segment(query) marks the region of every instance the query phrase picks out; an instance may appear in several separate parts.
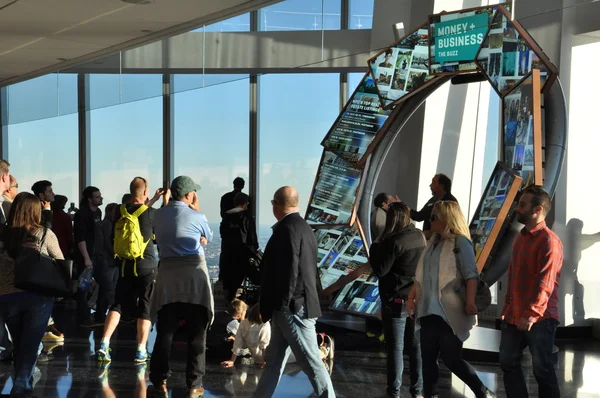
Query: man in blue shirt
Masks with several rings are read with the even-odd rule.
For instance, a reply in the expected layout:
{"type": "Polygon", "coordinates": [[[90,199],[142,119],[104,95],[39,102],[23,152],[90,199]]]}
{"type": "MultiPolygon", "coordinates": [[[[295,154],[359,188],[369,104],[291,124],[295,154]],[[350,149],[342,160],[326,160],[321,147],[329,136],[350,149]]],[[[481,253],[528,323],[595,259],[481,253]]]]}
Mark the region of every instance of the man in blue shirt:
{"type": "Polygon", "coordinates": [[[150,395],[164,396],[167,391],[166,381],[171,373],[168,362],[173,338],[181,319],[185,321],[188,347],[187,359],[186,380],[189,397],[197,398],[203,396],[202,379],[205,373],[206,332],[212,322],[214,311],[214,304],[203,246],[212,240],[213,234],[206,217],[200,210],[197,192],[200,188],[189,176],[178,176],[171,184],[172,199],[168,205],[156,211],[154,219],[154,229],[159,252],[160,264],[156,282],[153,304],[153,312],[157,312],[157,336],[150,365],[150,380],[153,385],[148,391],[150,395]]]}

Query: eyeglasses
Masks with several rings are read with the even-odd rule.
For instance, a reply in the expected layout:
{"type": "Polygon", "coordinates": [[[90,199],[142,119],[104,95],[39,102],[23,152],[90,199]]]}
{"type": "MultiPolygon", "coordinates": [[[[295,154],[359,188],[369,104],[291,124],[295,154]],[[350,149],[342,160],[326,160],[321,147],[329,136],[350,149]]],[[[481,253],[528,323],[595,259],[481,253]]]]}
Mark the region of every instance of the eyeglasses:
{"type": "Polygon", "coordinates": [[[277,203],[275,200],[271,200],[271,204],[274,205],[278,204],[277,203]]]}
{"type": "Polygon", "coordinates": [[[13,185],[9,187],[12,188],[17,188],[17,190],[19,186],[18,185],[17,183],[16,185],[13,185]]]}
{"type": "Polygon", "coordinates": [[[432,222],[440,219],[439,218],[437,215],[431,215],[430,217],[430,221],[432,222]]]}

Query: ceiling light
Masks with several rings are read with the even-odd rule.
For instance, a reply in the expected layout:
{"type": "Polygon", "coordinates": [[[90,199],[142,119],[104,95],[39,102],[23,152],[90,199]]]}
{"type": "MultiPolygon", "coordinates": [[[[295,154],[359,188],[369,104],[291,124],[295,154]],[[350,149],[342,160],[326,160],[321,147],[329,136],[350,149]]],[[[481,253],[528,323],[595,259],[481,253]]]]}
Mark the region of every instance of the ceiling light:
{"type": "Polygon", "coordinates": [[[154,0],[121,0],[124,2],[136,5],[143,5],[150,4],[154,2],[154,0]]]}

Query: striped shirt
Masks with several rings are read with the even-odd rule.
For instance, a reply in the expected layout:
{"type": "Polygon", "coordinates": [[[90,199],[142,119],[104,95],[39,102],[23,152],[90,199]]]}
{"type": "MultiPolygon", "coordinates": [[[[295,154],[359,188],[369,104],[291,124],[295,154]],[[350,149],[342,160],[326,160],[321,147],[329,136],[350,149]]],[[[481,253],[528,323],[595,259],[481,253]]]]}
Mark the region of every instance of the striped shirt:
{"type": "Polygon", "coordinates": [[[508,284],[502,313],[504,320],[511,324],[517,325],[521,317],[525,318],[532,322],[536,322],[541,319],[552,318],[559,320],[558,301],[558,282],[563,262],[563,246],[557,235],[547,227],[544,220],[529,231],[524,227],[515,239],[508,274],[508,284]]]}

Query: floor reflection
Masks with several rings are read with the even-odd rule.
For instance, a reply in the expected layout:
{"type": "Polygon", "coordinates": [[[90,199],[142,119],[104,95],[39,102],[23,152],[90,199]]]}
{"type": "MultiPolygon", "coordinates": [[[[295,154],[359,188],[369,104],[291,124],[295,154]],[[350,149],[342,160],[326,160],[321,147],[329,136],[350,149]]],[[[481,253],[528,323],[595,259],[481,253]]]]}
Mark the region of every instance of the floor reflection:
{"type": "MultiPolygon", "coordinates": [[[[135,328],[130,325],[121,325],[118,330],[112,344],[113,362],[107,366],[99,365],[93,354],[100,332],[76,328],[64,331],[67,337],[64,345],[47,346],[53,355],[51,361],[38,364],[34,377],[35,389],[38,398],[123,397],[145,397],[148,383],[148,370],[146,366],[134,366],[133,359],[136,349],[134,341],[135,328]]],[[[385,362],[384,347],[377,342],[366,344],[362,333],[337,330],[335,335],[337,348],[332,373],[332,378],[338,397],[380,397],[385,390],[385,362]]],[[[600,341],[558,342],[557,371],[563,397],[600,397],[600,341]]],[[[218,365],[223,358],[212,357],[209,352],[204,383],[206,391],[205,397],[249,397],[256,387],[262,371],[251,365],[239,364],[233,369],[223,369],[218,365]]],[[[304,398],[312,396],[312,388],[307,378],[295,363],[286,367],[275,397],[285,397],[304,398]]],[[[169,380],[169,388],[172,398],[185,397],[185,353],[183,344],[175,343],[172,364],[173,375],[169,380]]],[[[498,397],[505,397],[502,373],[496,364],[471,362],[484,384],[497,393],[498,397]]],[[[440,385],[442,392],[441,397],[474,397],[468,388],[458,379],[450,374],[442,365],[440,385]]],[[[7,395],[12,387],[10,363],[0,362],[0,392],[7,395]]],[[[526,349],[523,365],[531,397],[537,397],[537,385],[531,370],[531,358],[526,349]]],[[[404,377],[404,386],[408,385],[409,378],[407,372],[404,377]]],[[[405,388],[402,397],[411,397],[405,388]]]]}

